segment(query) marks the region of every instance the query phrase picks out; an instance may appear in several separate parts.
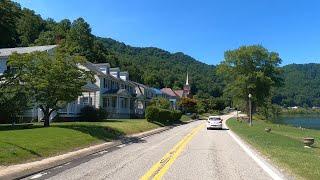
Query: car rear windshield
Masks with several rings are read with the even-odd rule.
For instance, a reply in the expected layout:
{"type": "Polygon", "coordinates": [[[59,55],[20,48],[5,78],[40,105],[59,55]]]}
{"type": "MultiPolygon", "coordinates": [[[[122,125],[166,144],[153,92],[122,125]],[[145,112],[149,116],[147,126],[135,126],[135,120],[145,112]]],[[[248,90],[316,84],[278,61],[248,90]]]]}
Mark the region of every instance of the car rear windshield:
{"type": "Polygon", "coordinates": [[[218,118],[211,118],[208,120],[213,121],[220,121],[222,119],[218,118]]]}

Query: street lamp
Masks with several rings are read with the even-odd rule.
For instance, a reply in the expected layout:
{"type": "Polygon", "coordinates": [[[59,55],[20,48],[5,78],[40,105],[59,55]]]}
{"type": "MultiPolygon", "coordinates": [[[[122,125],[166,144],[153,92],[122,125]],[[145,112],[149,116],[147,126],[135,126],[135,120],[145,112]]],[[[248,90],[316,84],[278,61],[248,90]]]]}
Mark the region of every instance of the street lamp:
{"type": "Polygon", "coordinates": [[[252,107],[251,100],[252,96],[249,92],[248,98],[249,96],[249,125],[252,126],[252,107]]]}

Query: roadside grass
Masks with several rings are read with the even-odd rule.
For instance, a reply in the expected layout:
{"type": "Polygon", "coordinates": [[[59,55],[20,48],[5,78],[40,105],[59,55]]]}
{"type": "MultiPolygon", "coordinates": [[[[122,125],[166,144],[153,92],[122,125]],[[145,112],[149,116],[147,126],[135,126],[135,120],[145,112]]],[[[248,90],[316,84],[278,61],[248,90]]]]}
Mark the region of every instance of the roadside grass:
{"type": "Polygon", "coordinates": [[[120,120],[108,120],[101,122],[66,122],[52,123],[50,128],[44,128],[42,124],[35,124],[32,126],[22,126],[0,125],[0,165],[7,165],[31,161],[43,158],[60,154],[92,145],[116,139],[122,136],[150,130],[163,126],[162,124],[157,123],[157,124],[149,122],[144,119],[122,119],[120,120]]]}
{"type": "Polygon", "coordinates": [[[263,154],[281,167],[285,168],[288,172],[296,175],[300,178],[311,179],[319,179],[320,175],[320,130],[302,129],[296,128],[291,126],[274,124],[259,120],[254,121],[253,127],[249,127],[247,123],[241,122],[236,121],[236,119],[231,119],[227,121],[227,124],[232,131],[233,131],[263,154]],[[315,138],[315,143],[312,148],[304,148],[303,139],[305,137],[311,137],[315,138]],[[270,133],[265,132],[265,127],[269,127],[272,129],[270,133]]]}

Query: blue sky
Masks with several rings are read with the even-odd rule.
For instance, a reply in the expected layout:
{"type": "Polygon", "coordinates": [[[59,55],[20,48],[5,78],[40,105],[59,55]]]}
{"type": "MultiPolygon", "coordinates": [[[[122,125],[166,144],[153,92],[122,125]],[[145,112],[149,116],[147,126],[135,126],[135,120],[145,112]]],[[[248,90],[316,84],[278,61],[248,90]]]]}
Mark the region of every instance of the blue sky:
{"type": "Polygon", "coordinates": [[[65,18],[73,20],[82,16],[91,26],[93,34],[103,37],[109,37],[133,46],[145,47],[150,46],[158,47],[173,52],[183,52],[207,64],[218,64],[223,58],[224,51],[237,48],[241,45],[261,44],[271,51],[277,51],[283,60],[282,64],[320,62],[320,1],[316,0],[241,0],[192,0],[108,0],[17,0],[22,6],[32,9],[45,18],[51,17],[58,21],[65,18]]]}

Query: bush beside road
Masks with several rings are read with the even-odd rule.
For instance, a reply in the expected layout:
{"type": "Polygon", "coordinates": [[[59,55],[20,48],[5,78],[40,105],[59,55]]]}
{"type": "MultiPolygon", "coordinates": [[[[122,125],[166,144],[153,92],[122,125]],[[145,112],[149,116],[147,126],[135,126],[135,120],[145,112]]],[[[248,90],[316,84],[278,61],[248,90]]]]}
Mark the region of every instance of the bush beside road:
{"type": "Polygon", "coordinates": [[[301,129],[289,126],[274,124],[259,120],[254,121],[254,125],[250,128],[247,123],[243,122],[236,121],[236,119],[231,119],[227,121],[228,127],[251,145],[263,154],[280,166],[285,168],[288,172],[307,179],[318,179],[320,176],[320,131],[316,130],[305,129],[301,129]],[[315,138],[315,143],[312,148],[305,148],[303,144],[303,137],[311,137],[315,138]],[[271,127],[271,132],[269,133],[265,132],[265,127],[271,127]]]}

